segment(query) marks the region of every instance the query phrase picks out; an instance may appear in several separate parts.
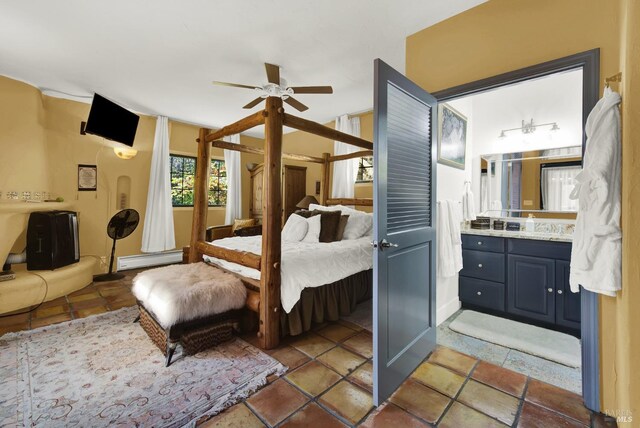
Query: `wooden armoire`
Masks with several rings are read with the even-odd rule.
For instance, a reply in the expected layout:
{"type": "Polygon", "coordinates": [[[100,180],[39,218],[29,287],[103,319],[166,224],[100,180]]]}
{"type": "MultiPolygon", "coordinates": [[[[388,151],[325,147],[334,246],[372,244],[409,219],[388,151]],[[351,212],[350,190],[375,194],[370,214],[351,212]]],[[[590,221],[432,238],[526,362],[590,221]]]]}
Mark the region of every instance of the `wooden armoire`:
{"type": "MultiPolygon", "coordinates": [[[[284,225],[289,215],[297,210],[296,205],[299,202],[306,196],[306,167],[287,165],[283,165],[282,178],[282,213],[283,217],[282,224],[284,225]]],[[[250,207],[250,216],[261,223],[262,219],[263,189],[263,164],[260,164],[250,171],[251,188],[250,207]]]]}

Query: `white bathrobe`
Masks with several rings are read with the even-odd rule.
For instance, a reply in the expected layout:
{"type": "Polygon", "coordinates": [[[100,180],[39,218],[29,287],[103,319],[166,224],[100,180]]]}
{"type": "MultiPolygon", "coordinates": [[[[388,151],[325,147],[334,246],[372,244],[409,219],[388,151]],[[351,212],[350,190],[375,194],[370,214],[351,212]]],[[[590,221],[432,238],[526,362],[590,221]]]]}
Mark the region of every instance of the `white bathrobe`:
{"type": "Polygon", "coordinates": [[[621,231],[620,226],[621,204],[621,161],[620,116],[618,106],[621,100],[620,95],[607,88],[602,99],[598,102],[588,117],[586,125],[587,144],[583,162],[583,169],[576,177],[577,183],[570,197],[579,201],[576,226],[573,238],[570,278],[571,291],[577,292],[580,285],[591,291],[614,297],[621,288],[621,231]]]}
{"type": "Polygon", "coordinates": [[[437,223],[437,277],[451,277],[457,274],[463,268],[462,259],[461,236],[460,230],[461,214],[460,204],[458,201],[445,200],[438,202],[437,223]]]}

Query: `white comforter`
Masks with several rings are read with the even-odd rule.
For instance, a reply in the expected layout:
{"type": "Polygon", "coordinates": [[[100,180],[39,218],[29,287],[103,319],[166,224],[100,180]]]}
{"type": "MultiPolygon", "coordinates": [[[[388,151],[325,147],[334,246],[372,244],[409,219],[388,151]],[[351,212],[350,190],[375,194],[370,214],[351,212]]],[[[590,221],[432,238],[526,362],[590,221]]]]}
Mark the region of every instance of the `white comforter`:
{"type": "MultiPolygon", "coordinates": [[[[302,290],[309,287],[317,287],[335,282],[362,271],[368,270],[373,267],[373,251],[371,245],[371,235],[355,240],[346,240],[330,243],[282,242],[281,273],[281,302],[284,309],[288,314],[300,298],[302,290]]],[[[220,247],[257,254],[261,254],[261,236],[235,237],[216,240],[214,244],[220,247]]],[[[250,278],[260,279],[260,271],[216,258],[205,256],[205,260],[231,271],[250,278]]]]}

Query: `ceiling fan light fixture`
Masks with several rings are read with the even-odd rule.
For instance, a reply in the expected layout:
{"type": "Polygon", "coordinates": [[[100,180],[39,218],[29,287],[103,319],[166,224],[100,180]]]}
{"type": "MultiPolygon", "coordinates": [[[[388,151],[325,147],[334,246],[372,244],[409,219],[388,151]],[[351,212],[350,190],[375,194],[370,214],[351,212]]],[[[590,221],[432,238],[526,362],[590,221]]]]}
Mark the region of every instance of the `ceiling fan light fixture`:
{"type": "Polygon", "coordinates": [[[265,63],[265,68],[267,75],[268,83],[262,86],[246,85],[226,82],[212,81],[216,85],[227,86],[254,90],[257,94],[257,98],[245,105],[243,109],[250,109],[261,103],[263,99],[271,97],[276,97],[280,98],[299,111],[305,111],[309,108],[293,97],[294,94],[332,94],[334,89],[330,86],[297,86],[289,87],[287,80],[280,76],[280,67],[277,65],[265,63]]]}

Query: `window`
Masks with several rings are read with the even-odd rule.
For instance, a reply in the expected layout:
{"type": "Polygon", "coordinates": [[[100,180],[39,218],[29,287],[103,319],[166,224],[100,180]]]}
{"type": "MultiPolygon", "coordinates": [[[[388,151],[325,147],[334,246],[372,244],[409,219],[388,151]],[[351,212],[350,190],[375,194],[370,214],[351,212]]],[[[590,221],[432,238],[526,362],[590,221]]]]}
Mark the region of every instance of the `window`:
{"type": "Polygon", "coordinates": [[[373,156],[365,157],[360,158],[359,163],[357,177],[357,182],[368,182],[373,181],[373,156]]]}
{"type": "Polygon", "coordinates": [[[225,163],[223,160],[212,159],[210,167],[209,192],[208,202],[209,200],[209,206],[225,206],[227,198],[227,179],[225,163]]]}
{"type": "MultiPolygon", "coordinates": [[[[175,207],[188,207],[193,206],[196,165],[197,161],[195,157],[176,155],[170,155],[172,205],[175,207]]],[[[225,164],[223,160],[211,159],[208,198],[209,206],[222,206],[226,205],[227,191],[227,180],[225,164]]]]}
{"type": "Polygon", "coordinates": [[[540,176],[541,210],[577,212],[578,207],[578,200],[571,200],[569,196],[575,187],[576,177],[582,169],[582,165],[581,161],[571,161],[567,162],[544,163],[540,165],[540,176]]]}

